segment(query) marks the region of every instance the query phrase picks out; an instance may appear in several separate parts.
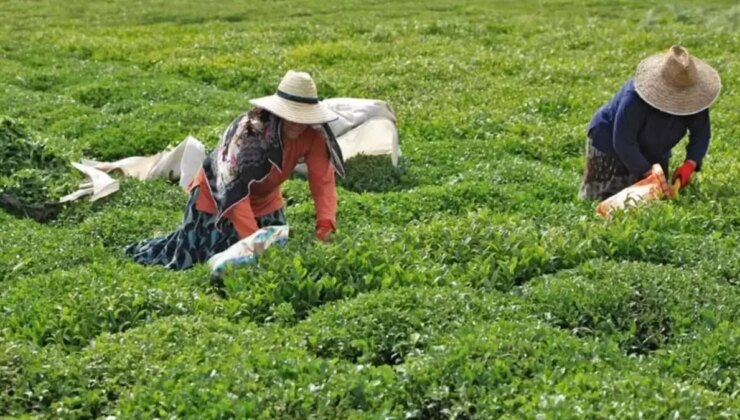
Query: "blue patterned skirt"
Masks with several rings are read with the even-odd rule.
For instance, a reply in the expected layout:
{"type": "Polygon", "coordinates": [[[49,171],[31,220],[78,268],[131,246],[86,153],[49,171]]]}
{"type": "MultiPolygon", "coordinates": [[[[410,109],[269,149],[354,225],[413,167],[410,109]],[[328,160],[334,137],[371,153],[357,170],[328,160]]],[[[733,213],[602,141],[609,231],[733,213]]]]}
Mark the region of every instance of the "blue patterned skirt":
{"type": "MultiPolygon", "coordinates": [[[[126,247],[125,254],[131,257],[138,263],[146,265],[163,265],[169,269],[181,270],[189,268],[197,263],[206,261],[214,255],[227,249],[232,245],[239,241],[239,236],[229,219],[223,218],[217,222],[216,216],[196,210],[195,206],[198,195],[198,188],[194,188],[191,192],[186,206],[183,221],[178,229],[167,235],[141,241],[126,247]]],[[[287,224],[282,208],[270,214],[257,218],[258,227],[287,224]]]]}

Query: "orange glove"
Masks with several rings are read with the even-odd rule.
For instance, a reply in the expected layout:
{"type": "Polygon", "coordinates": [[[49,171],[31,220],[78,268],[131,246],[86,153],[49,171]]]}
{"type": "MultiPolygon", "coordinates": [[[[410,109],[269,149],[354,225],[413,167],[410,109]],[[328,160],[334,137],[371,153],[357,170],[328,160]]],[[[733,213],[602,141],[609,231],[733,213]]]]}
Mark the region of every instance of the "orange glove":
{"type": "Polygon", "coordinates": [[[673,177],[673,181],[679,179],[681,183],[681,188],[686,187],[690,182],[691,177],[693,174],[697,165],[694,161],[690,160],[686,160],[680,167],[675,170],[673,177]]]}
{"type": "Polygon", "coordinates": [[[316,222],[315,235],[318,239],[324,242],[328,240],[330,236],[335,230],[334,224],[330,221],[326,220],[320,220],[316,222]]]}

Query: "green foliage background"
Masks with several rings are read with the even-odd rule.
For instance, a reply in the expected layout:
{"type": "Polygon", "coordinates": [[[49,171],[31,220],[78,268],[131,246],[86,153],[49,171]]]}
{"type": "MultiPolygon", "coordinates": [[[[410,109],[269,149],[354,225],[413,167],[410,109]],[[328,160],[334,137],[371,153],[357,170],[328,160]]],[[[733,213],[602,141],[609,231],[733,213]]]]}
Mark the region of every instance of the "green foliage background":
{"type": "Polygon", "coordinates": [[[739,96],[740,5],[734,0],[690,1],[587,0],[517,1],[290,1],[230,2],[175,0],[149,2],[33,1],[0,1],[0,111],[29,133],[29,144],[53,157],[26,160],[3,143],[5,168],[36,162],[22,177],[3,172],[0,187],[16,191],[29,184],[29,199],[55,199],[78,179],[58,161],[86,157],[107,160],[156,152],[192,133],[212,147],[225,124],[248,107],[247,98],[270,94],[287,69],[311,71],[323,95],[387,99],[397,112],[404,156],[403,167],[395,172],[374,158],[350,164],[348,179],[340,181],[340,232],[331,244],[319,244],[312,239],[313,206],[304,180],[289,180],[284,187],[292,239],[282,251],[269,250],[257,265],[228,273],[222,296],[215,292],[206,266],[180,273],[138,266],[121,255],[125,244],[175,229],[187,197],[173,184],[122,180],[122,191],[98,203],[77,202],[48,226],[0,213],[0,416],[39,417],[357,418],[630,417],[734,417],[740,415],[740,288],[739,96]],[[680,42],[719,69],[724,89],[712,112],[713,140],[703,171],[677,201],[642,208],[607,223],[594,216],[594,204],[577,200],[587,121],[632,73],[639,59],[680,42]]]}

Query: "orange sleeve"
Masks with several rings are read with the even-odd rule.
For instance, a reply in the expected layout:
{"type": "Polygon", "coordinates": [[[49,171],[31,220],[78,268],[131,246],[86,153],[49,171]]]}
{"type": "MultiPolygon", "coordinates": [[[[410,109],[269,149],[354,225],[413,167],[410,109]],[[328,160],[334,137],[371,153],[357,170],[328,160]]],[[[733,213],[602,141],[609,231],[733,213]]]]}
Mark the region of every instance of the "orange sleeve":
{"type": "Polygon", "coordinates": [[[231,221],[238,234],[240,239],[242,239],[249,236],[258,230],[257,222],[251,206],[250,199],[248,198],[238,203],[234,208],[229,211],[229,218],[231,221]]]}
{"type": "Polygon", "coordinates": [[[211,194],[205,174],[204,170],[201,168],[189,185],[187,189],[190,193],[195,187],[199,188],[198,196],[196,202],[196,209],[199,211],[210,214],[217,214],[216,204],[211,194]]]}
{"type": "Polygon", "coordinates": [[[306,154],[306,162],[308,169],[308,180],[311,193],[315,204],[316,212],[316,221],[320,221],[324,220],[330,222],[334,228],[336,224],[337,194],[335,184],[334,170],[331,164],[325,140],[318,132],[312,139],[308,150],[306,154]]]}

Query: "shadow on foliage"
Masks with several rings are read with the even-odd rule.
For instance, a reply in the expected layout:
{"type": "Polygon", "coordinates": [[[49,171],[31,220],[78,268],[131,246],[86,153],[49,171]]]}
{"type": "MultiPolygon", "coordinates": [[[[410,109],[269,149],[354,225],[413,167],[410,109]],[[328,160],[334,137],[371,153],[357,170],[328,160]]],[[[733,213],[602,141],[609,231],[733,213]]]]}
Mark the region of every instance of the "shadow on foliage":
{"type": "MultiPolygon", "coordinates": [[[[377,193],[408,190],[418,185],[418,180],[409,172],[402,159],[397,168],[392,165],[390,157],[386,156],[380,156],[358,155],[347,160],[345,164],[346,173],[345,177],[336,177],[337,185],[349,191],[361,193],[366,192],[372,192],[377,193]]],[[[305,180],[305,175],[297,171],[293,176],[305,180]]]]}

